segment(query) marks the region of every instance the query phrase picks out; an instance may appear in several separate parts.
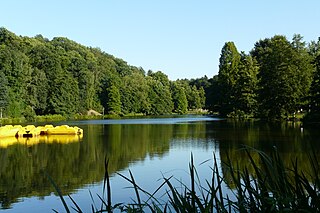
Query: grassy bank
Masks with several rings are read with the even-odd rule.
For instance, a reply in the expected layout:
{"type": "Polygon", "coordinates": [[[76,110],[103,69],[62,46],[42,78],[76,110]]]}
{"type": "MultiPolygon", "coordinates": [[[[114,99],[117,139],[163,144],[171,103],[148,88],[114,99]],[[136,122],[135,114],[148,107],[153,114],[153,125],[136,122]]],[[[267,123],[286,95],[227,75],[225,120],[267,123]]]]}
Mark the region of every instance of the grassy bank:
{"type": "MultiPolygon", "coordinates": [[[[130,183],[135,194],[132,203],[121,203],[116,204],[112,203],[112,196],[108,170],[108,161],[105,162],[105,174],[103,191],[104,195],[99,196],[101,203],[97,206],[92,203],[92,212],[167,212],[320,212],[320,165],[314,152],[306,160],[310,165],[312,169],[312,173],[307,173],[300,171],[299,166],[296,160],[292,158],[292,168],[287,168],[283,165],[282,160],[276,150],[270,156],[264,153],[256,150],[248,149],[243,150],[248,156],[254,172],[248,173],[252,170],[248,168],[239,169],[238,165],[232,165],[229,156],[227,162],[222,162],[227,169],[228,175],[235,187],[233,191],[235,199],[231,200],[225,193],[222,185],[225,181],[219,168],[217,159],[214,156],[212,168],[208,168],[212,171],[211,179],[206,181],[204,185],[200,183],[200,179],[193,162],[193,157],[191,154],[191,160],[189,164],[189,171],[190,183],[180,183],[178,189],[172,182],[178,180],[174,177],[162,177],[162,182],[158,188],[153,192],[148,192],[142,189],[135,181],[134,176],[131,172],[129,177],[118,174],[130,183]],[[157,194],[160,190],[165,191],[167,200],[163,201],[163,194],[160,199],[157,194]],[[259,162],[255,162],[252,156],[252,152],[256,152],[259,156],[259,162]],[[142,195],[147,197],[146,201],[141,199],[142,195]]],[[[67,205],[58,187],[54,185],[67,212],[72,209],[78,212],[83,212],[77,203],[69,196],[73,204],[71,207],[67,205]]]]}
{"type": "Polygon", "coordinates": [[[9,124],[20,124],[28,122],[48,122],[59,121],[68,120],[70,117],[59,115],[42,115],[40,116],[35,116],[31,118],[32,117],[24,118],[26,117],[12,118],[4,118],[0,119],[0,124],[4,125],[9,124]]]}
{"type": "MultiPolygon", "coordinates": [[[[118,114],[96,115],[82,115],[78,114],[74,115],[62,115],[58,114],[50,115],[40,115],[24,118],[26,117],[12,118],[4,118],[0,119],[0,123],[1,125],[12,124],[20,124],[28,122],[53,122],[71,120],[88,120],[107,119],[111,119],[132,118],[136,118],[151,117],[141,113],[131,113],[127,114],[119,115],[118,114]]],[[[209,114],[207,112],[195,111],[190,111],[186,114],[191,115],[205,115],[209,114]]],[[[179,115],[180,116],[182,114],[177,114],[171,113],[173,114],[163,115],[164,116],[175,116],[179,115]]],[[[155,116],[150,116],[153,117],[157,117],[155,116]]]]}

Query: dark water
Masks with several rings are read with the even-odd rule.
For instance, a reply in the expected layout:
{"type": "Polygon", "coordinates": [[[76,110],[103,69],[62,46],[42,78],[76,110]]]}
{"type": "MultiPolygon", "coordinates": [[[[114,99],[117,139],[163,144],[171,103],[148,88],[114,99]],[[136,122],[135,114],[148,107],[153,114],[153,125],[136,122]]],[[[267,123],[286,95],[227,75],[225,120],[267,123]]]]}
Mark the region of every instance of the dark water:
{"type": "MultiPolygon", "coordinates": [[[[63,212],[63,206],[48,178],[45,173],[49,174],[65,195],[70,194],[79,204],[84,211],[90,211],[91,204],[95,203],[99,207],[99,200],[96,194],[102,195],[102,186],[104,174],[104,158],[109,159],[109,171],[112,175],[111,180],[113,203],[122,202],[130,202],[134,195],[133,190],[129,188],[130,184],[118,175],[119,173],[129,177],[129,169],[140,186],[150,192],[154,191],[161,183],[161,177],[174,175],[178,180],[188,183],[188,165],[191,153],[193,153],[199,175],[204,178],[210,178],[213,154],[215,154],[219,162],[226,160],[226,153],[228,152],[233,162],[243,167],[249,163],[248,158],[242,150],[244,146],[249,146],[269,153],[276,147],[286,165],[290,165],[293,158],[297,157],[302,169],[309,170],[308,166],[304,164],[311,150],[320,151],[320,131],[316,128],[303,128],[297,123],[276,123],[238,122],[222,120],[201,116],[186,117],[147,119],[98,120],[67,122],[68,125],[77,125],[84,130],[83,138],[43,138],[37,141],[27,141],[11,142],[0,138],[0,211],[7,212],[52,212],[52,209],[63,212]],[[90,192],[94,196],[92,201],[90,197],[90,192]]],[[[227,182],[224,186],[226,193],[233,186],[227,182]]],[[[223,164],[220,163],[220,169],[224,173],[223,164]]],[[[67,202],[71,201],[66,197],[67,202]]]]}

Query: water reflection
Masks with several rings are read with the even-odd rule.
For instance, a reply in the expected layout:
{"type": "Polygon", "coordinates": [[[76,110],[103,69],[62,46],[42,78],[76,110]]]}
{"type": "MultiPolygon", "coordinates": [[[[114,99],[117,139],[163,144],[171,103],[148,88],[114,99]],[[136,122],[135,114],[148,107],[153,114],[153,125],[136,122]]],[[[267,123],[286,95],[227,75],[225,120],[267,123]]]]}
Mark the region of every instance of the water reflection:
{"type": "MultiPolygon", "coordinates": [[[[225,122],[215,123],[212,127],[216,140],[219,144],[220,156],[222,162],[228,162],[227,156],[229,155],[233,167],[242,170],[246,167],[252,175],[254,171],[247,153],[245,152],[244,148],[249,148],[252,157],[259,165],[259,154],[257,150],[262,151],[270,155],[276,150],[282,158],[284,166],[287,168],[292,168],[292,162],[297,161],[299,169],[309,174],[312,170],[308,161],[310,155],[312,151],[315,151],[319,160],[320,158],[320,145],[319,141],[320,137],[320,132],[314,128],[303,129],[300,123],[268,123],[224,121],[225,122]]],[[[231,180],[230,175],[224,163],[221,163],[223,175],[228,183],[230,188],[234,187],[230,181],[231,180]]]]}
{"type": "Polygon", "coordinates": [[[64,194],[73,192],[86,184],[99,182],[103,178],[104,172],[103,162],[106,156],[109,160],[109,169],[111,173],[127,167],[130,162],[144,159],[147,155],[152,156],[161,156],[169,150],[169,141],[172,136],[173,127],[169,125],[124,125],[116,124],[114,125],[85,125],[80,127],[84,129],[84,136],[80,139],[80,143],[73,143],[73,138],[64,137],[58,138],[41,138],[41,140],[31,139],[21,139],[11,138],[1,143],[0,154],[0,204],[2,208],[10,208],[12,203],[17,202],[19,197],[23,197],[38,196],[43,197],[55,191],[43,173],[44,170],[50,175],[61,188],[64,194]]]}
{"type": "Polygon", "coordinates": [[[83,136],[81,135],[40,135],[42,136],[34,137],[4,137],[0,138],[0,148],[7,148],[10,146],[19,144],[20,145],[24,145],[31,146],[36,145],[40,143],[57,143],[66,144],[70,143],[79,142],[81,141],[83,136]]]}
{"type": "MultiPolygon", "coordinates": [[[[232,163],[242,168],[250,166],[248,158],[241,149],[246,145],[269,153],[275,145],[286,165],[290,165],[293,156],[297,156],[303,169],[309,169],[303,164],[303,160],[307,158],[311,146],[316,150],[320,150],[319,131],[314,129],[301,129],[300,125],[294,124],[243,122],[238,122],[223,120],[217,120],[210,118],[203,119],[201,118],[190,118],[177,120],[168,118],[161,120],[152,121],[148,119],[138,121],[139,119],[124,122],[116,121],[92,121],[70,122],[69,125],[76,125],[84,130],[83,138],[74,138],[63,136],[56,138],[42,138],[38,140],[22,140],[17,142],[17,139],[0,140],[0,202],[1,208],[9,208],[22,197],[44,197],[55,191],[42,171],[47,172],[61,188],[64,194],[73,193],[87,185],[99,182],[103,179],[104,171],[103,163],[106,156],[109,160],[109,169],[111,174],[124,169],[138,161],[151,160],[155,157],[161,162],[168,162],[165,160],[181,156],[181,150],[202,150],[198,153],[211,153],[216,149],[222,161],[227,161],[226,153],[229,153],[232,163]]],[[[228,177],[226,168],[221,163],[223,174],[228,177]]],[[[181,159],[187,164],[190,158],[181,159]]],[[[175,162],[170,162],[174,168],[175,162]]],[[[233,183],[228,183],[231,189],[233,183]]],[[[255,153],[253,157],[257,159],[255,153]]]]}

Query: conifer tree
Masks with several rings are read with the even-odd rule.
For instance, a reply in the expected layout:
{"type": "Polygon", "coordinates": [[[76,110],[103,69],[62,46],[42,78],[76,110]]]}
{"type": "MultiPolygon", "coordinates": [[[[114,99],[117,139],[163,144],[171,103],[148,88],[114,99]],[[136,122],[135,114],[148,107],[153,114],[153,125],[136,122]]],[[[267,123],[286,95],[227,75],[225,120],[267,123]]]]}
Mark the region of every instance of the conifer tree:
{"type": "Polygon", "coordinates": [[[236,103],[235,90],[236,84],[238,77],[239,68],[240,60],[240,55],[234,43],[232,42],[226,42],[222,49],[220,58],[218,78],[219,84],[219,113],[223,116],[225,116],[232,112],[236,103]]]}

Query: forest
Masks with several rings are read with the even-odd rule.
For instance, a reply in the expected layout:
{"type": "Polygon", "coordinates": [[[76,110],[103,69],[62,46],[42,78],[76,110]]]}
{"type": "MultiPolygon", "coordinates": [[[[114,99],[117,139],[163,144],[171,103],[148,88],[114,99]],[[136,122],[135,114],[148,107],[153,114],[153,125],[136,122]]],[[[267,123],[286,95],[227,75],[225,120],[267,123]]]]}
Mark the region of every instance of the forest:
{"type": "Polygon", "coordinates": [[[40,35],[33,37],[19,36],[4,28],[0,28],[0,100],[1,118],[11,118],[24,117],[30,119],[40,115],[85,115],[91,108],[102,114],[116,115],[121,116],[130,114],[161,115],[174,113],[183,114],[191,111],[204,109],[224,117],[278,119],[283,119],[293,116],[297,113],[308,112],[308,117],[319,118],[320,86],[320,40],[306,43],[301,35],[295,34],[290,42],[285,36],[277,35],[271,38],[262,39],[255,43],[253,48],[248,54],[238,51],[234,42],[226,42],[221,51],[218,74],[210,78],[206,76],[196,79],[180,79],[173,81],[162,71],[145,70],[141,67],[132,66],[125,61],[102,51],[98,48],[86,47],[65,37],[56,37],[50,40],[40,35]]]}
{"type": "Polygon", "coordinates": [[[277,35],[271,38],[262,39],[255,43],[253,48],[248,55],[243,52],[239,52],[233,42],[226,42],[221,51],[218,75],[213,78],[211,83],[212,93],[209,99],[211,101],[209,107],[214,111],[218,111],[222,116],[237,117],[254,117],[271,120],[275,120],[293,118],[299,113],[307,114],[307,117],[314,119],[319,118],[320,85],[319,79],[320,75],[320,39],[316,42],[312,41],[308,44],[303,41],[303,37],[299,34],[295,34],[290,42],[285,36],[277,35]]]}
{"type": "Polygon", "coordinates": [[[31,118],[37,115],[53,115],[57,114],[66,116],[77,114],[85,114],[90,108],[102,113],[120,115],[140,113],[147,115],[159,115],[173,113],[185,113],[190,109],[199,109],[204,108],[205,94],[202,87],[191,86],[188,81],[170,81],[164,73],[160,71],[154,72],[150,70],[146,72],[140,67],[130,66],[123,60],[106,53],[97,48],[86,47],[66,38],[54,37],[51,41],[41,35],[37,35],[33,38],[18,36],[4,28],[0,28],[0,106],[3,117],[26,117],[31,118]]]}

